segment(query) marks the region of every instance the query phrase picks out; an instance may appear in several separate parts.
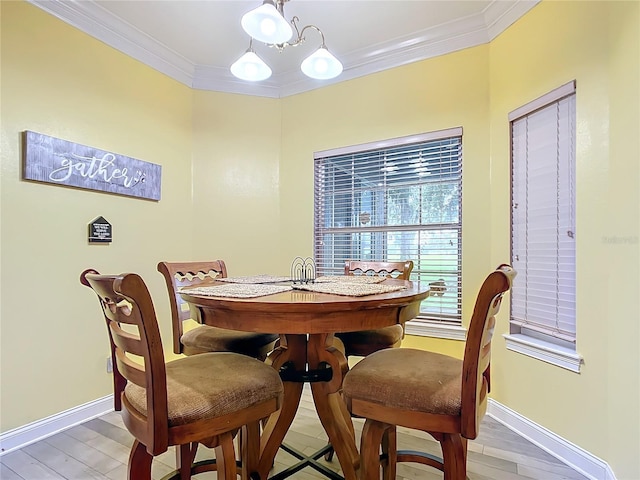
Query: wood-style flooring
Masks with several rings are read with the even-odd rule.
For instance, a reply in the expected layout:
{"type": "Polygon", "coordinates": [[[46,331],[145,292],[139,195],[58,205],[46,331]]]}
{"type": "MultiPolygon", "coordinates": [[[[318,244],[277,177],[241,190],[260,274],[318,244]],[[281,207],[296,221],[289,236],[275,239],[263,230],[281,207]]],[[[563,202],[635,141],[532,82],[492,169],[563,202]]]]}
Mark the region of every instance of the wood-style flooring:
{"type": "MultiPolygon", "coordinates": [[[[123,425],[119,413],[112,412],[0,457],[0,476],[1,480],[98,479],[126,480],[126,463],[133,438],[123,425]]],[[[490,417],[485,417],[479,437],[469,443],[468,476],[470,480],[587,480],[587,478],[568,467],[551,455],[522,438],[490,417]]],[[[285,441],[308,456],[326,445],[327,438],[315,412],[309,388],[305,388],[299,411],[285,441]]],[[[420,450],[439,454],[438,444],[425,434],[402,428],[398,433],[399,448],[420,450]]],[[[399,464],[398,469],[398,480],[436,480],[444,478],[440,472],[414,464],[399,464]]],[[[172,470],[175,464],[175,451],[171,449],[154,460],[153,473],[154,480],[161,478],[172,470]]],[[[281,471],[297,461],[281,449],[277,456],[273,472],[281,471]]],[[[290,477],[297,480],[316,480],[326,478],[308,467],[290,477]]],[[[203,480],[216,479],[215,473],[208,473],[194,477],[203,480]]],[[[336,458],[331,462],[324,462],[339,473],[339,463],[336,458]]],[[[202,447],[198,458],[210,456],[211,452],[202,447]]],[[[362,421],[355,420],[356,433],[359,439],[362,421]]]]}

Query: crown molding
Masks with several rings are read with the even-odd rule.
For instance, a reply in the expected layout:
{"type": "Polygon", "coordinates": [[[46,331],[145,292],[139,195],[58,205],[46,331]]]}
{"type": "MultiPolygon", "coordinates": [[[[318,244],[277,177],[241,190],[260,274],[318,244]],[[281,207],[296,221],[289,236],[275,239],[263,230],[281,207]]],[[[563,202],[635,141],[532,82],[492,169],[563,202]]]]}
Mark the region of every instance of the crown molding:
{"type": "Polygon", "coordinates": [[[515,2],[494,1],[484,10],[485,23],[490,42],[494,39],[539,3],[542,0],[519,0],[515,2]]]}
{"type": "Polygon", "coordinates": [[[310,80],[297,70],[280,73],[263,82],[253,83],[238,80],[225,68],[194,64],[174,51],[108,11],[92,0],[26,0],[34,5],[112,47],[189,87],[196,89],[277,98],[285,97],[460,50],[488,43],[536,5],[541,0],[518,0],[511,2],[495,0],[481,13],[467,17],[362,49],[341,54],[345,69],[340,77],[327,81],[310,80]]]}
{"type": "Polygon", "coordinates": [[[92,0],[27,0],[27,1],[58,18],[110,46],[178,81],[191,87],[193,82],[195,65],[157,41],[103,8],[92,0]]]}

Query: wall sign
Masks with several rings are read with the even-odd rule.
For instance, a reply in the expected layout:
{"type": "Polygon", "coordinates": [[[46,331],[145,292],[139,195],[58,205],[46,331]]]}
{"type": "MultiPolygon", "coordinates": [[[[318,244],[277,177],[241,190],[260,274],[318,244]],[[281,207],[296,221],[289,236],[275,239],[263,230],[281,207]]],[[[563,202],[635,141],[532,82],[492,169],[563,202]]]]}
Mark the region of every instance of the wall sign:
{"type": "Polygon", "coordinates": [[[24,131],[24,156],[23,179],[99,191],[160,201],[161,187],[161,166],[114,153],[29,131],[24,131]]]}
{"type": "Polygon", "coordinates": [[[112,240],[112,226],[107,220],[100,216],[91,222],[88,227],[88,239],[89,243],[110,243],[112,240]]]}

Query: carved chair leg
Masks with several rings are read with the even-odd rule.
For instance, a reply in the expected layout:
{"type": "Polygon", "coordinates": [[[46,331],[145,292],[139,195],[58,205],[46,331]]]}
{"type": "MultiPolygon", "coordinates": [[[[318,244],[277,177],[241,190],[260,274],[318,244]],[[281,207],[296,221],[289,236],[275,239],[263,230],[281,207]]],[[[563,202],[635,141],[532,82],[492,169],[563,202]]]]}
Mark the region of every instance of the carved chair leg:
{"type": "Polygon", "coordinates": [[[176,461],[177,469],[180,474],[180,480],[191,480],[191,469],[197,452],[198,444],[199,443],[195,442],[194,443],[176,446],[176,461]]]}
{"type": "Polygon", "coordinates": [[[135,440],[130,453],[128,465],[128,480],[151,480],[151,468],[153,456],[147,452],[146,446],[141,443],[137,440],[135,440]]]}
{"type": "Polygon", "coordinates": [[[240,434],[241,439],[240,446],[240,450],[242,470],[241,475],[242,480],[246,480],[252,478],[257,474],[259,463],[260,441],[260,422],[254,422],[242,427],[240,434]]]}
{"type": "Polygon", "coordinates": [[[444,434],[440,441],[443,455],[444,473],[444,480],[466,480],[466,443],[459,434],[444,434]]]}
{"type": "Polygon", "coordinates": [[[383,480],[396,480],[397,454],[397,431],[396,426],[392,425],[385,430],[382,440],[382,454],[384,459],[382,463],[383,475],[383,480]]]}
{"type": "Polygon", "coordinates": [[[361,440],[361,447],[360,454],[361,458],[360,465],[360,480],[379,480],[380,476],[380,449],[384,433],[389,426],[383,423],[367,419],[363,428],[361,440]]]}
{"type": "Polygon", "coordinates": [[[215,448],[215,452],[217,468],[217,480],[236,480],[237,472],[233,433],[232,432],[228,432],[219,436],[219,444],[215,448]]]}
{"type": "Polygon", "coordinates": [[[466,465],[467,460],[468,456],[467,454],[468,452],[468,441],[466,438],[462,437],[461,438],[463,448],[465,463],[465,467],[466,465]]]}

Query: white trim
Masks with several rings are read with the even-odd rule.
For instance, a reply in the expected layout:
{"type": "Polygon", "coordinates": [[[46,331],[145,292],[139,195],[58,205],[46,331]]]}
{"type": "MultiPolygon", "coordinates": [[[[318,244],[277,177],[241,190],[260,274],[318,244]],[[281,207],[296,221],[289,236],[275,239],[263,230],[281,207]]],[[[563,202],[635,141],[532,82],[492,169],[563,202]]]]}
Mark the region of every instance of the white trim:
{"type": "Polygon", "coordinates": [[[504,334],[507,349],[569,370],[578,373],[584,360],[582,356],[571,349],[535,338],[520,334],[504,334]]]}
{"type": "Polygon", "coordinates": [[[565,97],[575,94],[576,90],[576,81],[573,80],[516,109],[508,114],[508,118],[510,122],[518,119],[530,114],[535,111],[545,107],[565,97]]]}
{"type": "Polygon", "coordinates": [[[113,394],[105,397],[95,400],[17,428],[4,432],[0,433],[0,456],[12,451],[18,449],[69,428],[105,414],[113,410],[113,394]]]}
{"type": "Polygon", "coordinates": [[[454,325],[435,322],[430,322],[417,320],[413,320],[405,323],[405,333],[409,335],[421,336],[464,341],[466,337],[467,330],[461,325],[454,325]]]}
{"type": "Polygon", "coordinates": [[[195,65],[190,61],[135,27],[127,23],[101,6],[96,1],[73,0],[69,1],[53,0],[28,0],[29,2],[65,22],[129,56],[188,86],[192,87],[195,65]]]}
{"type": "Polygon", "coordinates": [[[578,446],[570,442],[494,400],[489,398],[487,414],[516,433],[561,461],[574,470],[584,475],[591,480],[617,480],[611,468],[606,462],[578,446]]]}
{"type": "Polygon", "coordinates": [[[512,3],[510,2],[492,1],[485,9],[483,13],[484,17],[484,22],[488,31],[490,42],[494,39],[539,3],[539,0],[525,1],[521,0],[512,3]]]}
{"type": "Polygon", "coordinates": [[[314,152],[314,159],[359,153],[366,151],[400,147],[403,146],[455,137],[462,137],[463,131],[462,127],[453,127],[447,129],[412,135],[383,140],[362,144],[336,148],[322,151],[314,152]]]}
{"type": "Polygon", "coordinates": [[[232,78],[228,68],[197,65],[112,13],[93,0],[27,0],[32,4],[127,55],[192,88],[275,98],[282,98],[415,62],[488,43],[533,8],[541,0],[492,1],[483,12],[394,39],[350,52],[343,52],[340,56],[345,66],[343,74],[338,78],[327,81],[318,81],[304,77],[299,69],[283,72],[260,84],[236,81],[232,78]]]}
{"type": "MultiPolygon", "coordinates": [[[[591,480],[617,480],[609,465],[602,460],[543,427],[531,421],[493,399],[489,399],[487,414],[516,433],[544,450],[570,467],[586,476],[591,480]]],[[[110,395],[15,429],[0,434],[1,455],[13,451],[69,428],[105,414],[113,410],[112,402],[114,398],[110,395]]]]}

